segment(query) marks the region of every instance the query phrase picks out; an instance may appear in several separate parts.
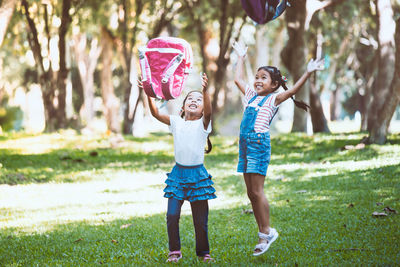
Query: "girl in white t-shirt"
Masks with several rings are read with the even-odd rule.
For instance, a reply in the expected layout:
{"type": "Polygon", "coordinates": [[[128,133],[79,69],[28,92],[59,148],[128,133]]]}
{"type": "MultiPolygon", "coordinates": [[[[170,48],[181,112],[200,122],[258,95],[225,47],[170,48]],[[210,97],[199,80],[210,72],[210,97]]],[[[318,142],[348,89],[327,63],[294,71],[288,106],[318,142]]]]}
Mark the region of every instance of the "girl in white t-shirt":
{"type": "Polygon", "coordinates": [[[208,262],[213,260],[210,256],[208,237],[208,200],[216,198],[211,177],[203,165],[204,159],[204,153],[211,151],[211,145],[208,136],[211,131],[211,115],[212,111],[210,97],[207,91],[207,86],[208,80],[206,74],[202,75],[202,91],[195,91],[189,92],[184,100],[182,108],[179,116],[168,115],[160,114],[152,98],[148,97],[148,100],[151,113],[157,120],[168,125],[173,136],[174,140],[174,150],[176,163],[171,172],[167,174],[166,184],[164,197],[168,198],[167,222],[167,226],[169,241],[169,251],[167,262],[178,262],[182,257],[179,230],[179,222],[182,204],[185,200],[190,201],[195,231],[196,243],[196,254],[203,261],[208,262]],[[205,151],[206,142],[208,142],[208,149],[205,151]]]}
{"type": "Polygon", "coordinates": [[[244,58],[248,48],[238,43],[234,43],[233,47],[239,56],[235,76],[235,83],[245,96],[246,107],[240,127],[239,148],[239,158],[237,171],[243,173],[244,178],[247,190],[247,194],[251,202],[254,214],[259,230],[258,234],[259,240],[253,252],[254,257],[260,255],[266,252],[271,244],[277,239],[278,233],[274,228],[270,228],[269,215],[269,204],[264,192],[264,184],[268,166],[270,161],[271,149],[269,130],[269,126],[281,103],[292,97],[296,106],[306,110],[309,108],[305,103],[295,100],[293,97],[301,88],[310,76],[312,72],[323,69],[324,60],[312,60],[308,63],[306,71],[290,90],[286,85],[286,79],[276,67],[266,66],[260,67],[255,75],[254,88],[252,88],[244,81],[243,68],[244,58]],[[281,86],[286,90],[281,93],[276,93],[277,89],[281,86]]]}

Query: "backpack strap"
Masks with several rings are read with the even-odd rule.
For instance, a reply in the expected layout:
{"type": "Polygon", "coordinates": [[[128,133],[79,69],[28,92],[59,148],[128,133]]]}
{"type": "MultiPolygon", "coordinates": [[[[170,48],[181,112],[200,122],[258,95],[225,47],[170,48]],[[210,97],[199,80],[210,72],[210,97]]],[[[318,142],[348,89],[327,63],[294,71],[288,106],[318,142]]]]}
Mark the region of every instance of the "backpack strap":
{"type": "Polygon", "coordinates": [[[166,99],[171,99],[175,98],[175,97],[171,95],[171,90],[173,82],[173,76],[176,70],[183,60],[183,55],[184,54],[180,53],[172,59],[165,69],[162,76],[161,85],[162,92],[166,99]]]}
{"type": "Polygon", "coordinates": [[[156,98],[158,98],[153,88],[151,77],[151,73],[149,64],[147,58],[145,54],[145,50],[141,49],[139,49],[139,59],[142,72],[142,80],[143,88],[146,94],[151,97],[156,98]]]}
{"type": "Polygon", "coordinates": [[[288,0],[283,0],[282,3],[277,6],[275,14],[272,18],[271,20],[273,20],[280,16],[285,10],[288,7],[290,7],[290,2],[289,4],[288,0]]]}

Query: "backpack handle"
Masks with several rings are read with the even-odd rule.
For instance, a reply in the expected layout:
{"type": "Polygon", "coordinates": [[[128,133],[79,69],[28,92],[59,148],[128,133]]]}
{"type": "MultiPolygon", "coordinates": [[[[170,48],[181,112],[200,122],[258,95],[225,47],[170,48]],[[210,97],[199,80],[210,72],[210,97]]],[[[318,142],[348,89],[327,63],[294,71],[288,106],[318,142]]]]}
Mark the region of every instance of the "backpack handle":
{"type": "Polygon", "coordinates": [[[155,98],[159,98],[156,94],[153,88],[151,77],[151,73],[149,64],[147,58],[143,49],[139,49],[139,60],[142,72],[142,80],[143,88],[146,94],[151,97],[155,98]]]}

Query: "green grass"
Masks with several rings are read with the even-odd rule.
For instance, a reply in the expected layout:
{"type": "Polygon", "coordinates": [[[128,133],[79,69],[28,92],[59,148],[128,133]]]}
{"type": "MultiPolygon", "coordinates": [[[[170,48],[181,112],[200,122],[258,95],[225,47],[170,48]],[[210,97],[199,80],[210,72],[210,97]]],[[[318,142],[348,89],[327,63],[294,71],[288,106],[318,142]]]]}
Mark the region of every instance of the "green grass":
{"type": "MultiPolygon", "coordinates": [[[[127,137],[116,146],[107,136],[87,137],[68,132],[35,136],[23,135],[0,136],[0,266],[87,266],[97,265],[156,266],[164,264],[168,250],[165,220],[166,200],[162,198],[163,182],[174,161],[172,139],[168,134],[154,134],[145,138],[127,137]]],[[[216,260],[215,265],[227,266],[292,265],[308,266],[321,265],[368,265],[391,266],[400,264],[400,214],[390,214],[385,217],[373,217],[372,213],[390,207],[400,213],[400,135],[390,135],[388,144],[381,146],[373,145],[360,149],[344,149],[345,145],[356,145],[364,134],[349,133],[328,135],[285,134],[273,137],[271,162],[265,184],[265,191],[271,205],[271,224],[281,234],[265,255],[255,258],[250,254],[256,242],[256,225],[253,215],[242,212],[250,208],[243,179],[235,170],[237,161],[237,138],[212,137],[213,151],[206,156],[205,165],[214,178],[218,199],[210,201],[209,234],[211,253],[216,260]]],[[[181,222],[181,233],[183,258],[178,265],[203,265],[196,259],[193,228],[189,205],[185,202],[181,222]]]]}

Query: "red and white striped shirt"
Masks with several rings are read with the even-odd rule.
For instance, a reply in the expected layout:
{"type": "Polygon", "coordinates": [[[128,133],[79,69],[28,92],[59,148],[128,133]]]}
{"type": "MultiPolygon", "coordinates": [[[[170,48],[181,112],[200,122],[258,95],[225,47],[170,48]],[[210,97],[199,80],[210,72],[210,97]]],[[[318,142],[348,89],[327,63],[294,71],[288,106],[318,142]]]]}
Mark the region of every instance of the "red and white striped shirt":
{"type": "MultiPolygon", "coordinates": [[[[278,93],[273,93],[265,102],[258,112],[254,127],[254,132],[268,132],[270,128],[270,123],[279,106],[275,106],[275,100],[278,93]]],[[[266,96],[257,96],[255,100],[249,104],[247,103],[257,94],[255,90],[247,86],[246,89],[244,98],[245,104],[245,108],[249,106],[252,107],[257,107],[258,103],[266,96]]]]}

